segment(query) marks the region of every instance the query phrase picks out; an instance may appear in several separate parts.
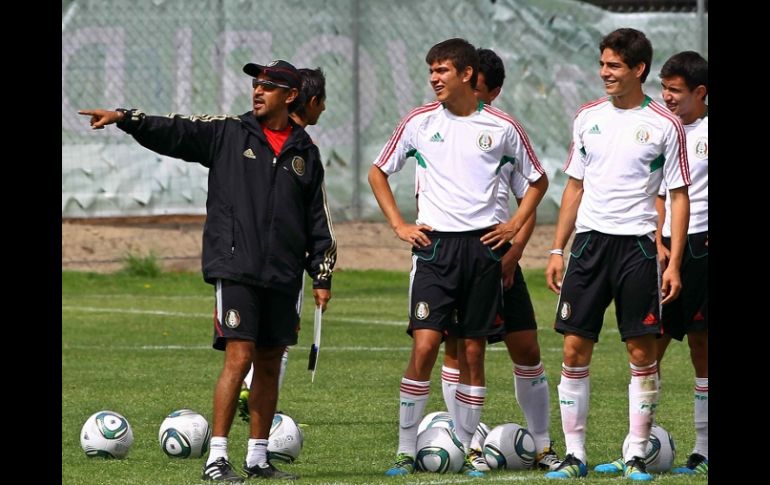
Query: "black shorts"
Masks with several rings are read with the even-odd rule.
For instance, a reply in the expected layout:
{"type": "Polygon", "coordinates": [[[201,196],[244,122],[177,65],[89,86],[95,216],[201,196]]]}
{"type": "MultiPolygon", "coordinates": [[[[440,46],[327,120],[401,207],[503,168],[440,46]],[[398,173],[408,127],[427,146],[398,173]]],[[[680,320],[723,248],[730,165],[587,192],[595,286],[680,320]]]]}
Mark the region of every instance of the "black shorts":
{"type": "Polygon", "coordinates": [[[214,318],[214,326],[213,347],[218,350],[225,350],[226,339],[234,338],[254,341],[257,347],[268,347],[289,346],[297,344],[302,300],[302,292],[294,296],[275,290],[257,287],[219,278],[216,283],[216,304],[214,318]]]}
{"type": "Polygon", "coordinates": [[[485,337],[494,333],[495,317],[500,310],[502,298],[501,266],[500,259],[510,247],[510,243],[495,251],[480,242],[480,237],[489,230],[456,233],[425,231],[433,243],[426,247],[412,249],[412,269],[410,274],[409,325],[407,332],[411,335],[412,331],[418,329],[431,329],[460,338],[474,338],[485,337]]]}
{"type": "Polygon", "coordinates": [[[605,310],[614,298],[618,325],[622,340],[648,334],[660,334],[660,280],[655,241],[649,236],[626,236],[610,235],[594,231],[576,233],[562,284],[557,310],[555,328],[558,333],[570,332],[597,342],[602,327],[605,310]]]}
{"type": "Polygon", "coordinates": [[[504,291],[503,296],[503,308],[502,313],[496,320],[499,329],[495,334],[488,337],[487,341],[491,344],[499,342],[503,340],[505,335],[512,332],[537,329],[535,314],[532,302],[520,265],[517,264],[514,277],[513,285],[504,291]]]}
{"type": "MultiPolygon", "coordinates": [[[[678,298],[662,307],[662,325],[664,333],[679,341],[689,332],[706,330],[708,326],[708,247],[706,243],[708,236],[708,231],[688,235],[682,261],[681,270],[682,289],[678,298]]],[[[663,238],[663,244],[670,249],[670,238],[663,238]]]]}

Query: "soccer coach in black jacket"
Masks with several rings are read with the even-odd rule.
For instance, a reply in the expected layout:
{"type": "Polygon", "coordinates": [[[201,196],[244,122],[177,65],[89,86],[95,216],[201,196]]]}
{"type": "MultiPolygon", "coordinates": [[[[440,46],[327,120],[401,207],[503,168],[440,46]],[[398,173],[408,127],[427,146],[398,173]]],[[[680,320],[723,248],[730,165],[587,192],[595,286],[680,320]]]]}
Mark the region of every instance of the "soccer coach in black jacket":
{"type": "Polygon", "coordinates": [[[80,110],[80,114],[91,116],[91,125],[95,130],[114,123],[144,146],[158,153],[201,164],[209,168],[206,224],[204,228],[202,265],[204,280],[216,286],[216,315],[214,321],[214,348],[225,351],[225,363],[215,388],[211,450],[202,475],[203,480],[240,481],[244,478],[234,471],[227,455],[227,439],[232,423],[242,381],[253,361],[254,373],[249,401],[251,431],[244,471],[247,477],[282,478],[293,479],[297,476],[277,470],[266,458],[268,434],[276,408],[280,360],[285,345],[296,345],[301,304],[303,269],[312,277],[315,303],[325,309],[331,295],[332,272],[336,259],[336,244],[324,188],[324,171],[318,149],[304,130],[290,119],[289,113],[304,102],[300,96],[301,76],[291,63],[279,59],[266,65],[248,64],[242,70],[253,78],[253,110],[239,116],[149,116],[137,110],[80,110]]]}

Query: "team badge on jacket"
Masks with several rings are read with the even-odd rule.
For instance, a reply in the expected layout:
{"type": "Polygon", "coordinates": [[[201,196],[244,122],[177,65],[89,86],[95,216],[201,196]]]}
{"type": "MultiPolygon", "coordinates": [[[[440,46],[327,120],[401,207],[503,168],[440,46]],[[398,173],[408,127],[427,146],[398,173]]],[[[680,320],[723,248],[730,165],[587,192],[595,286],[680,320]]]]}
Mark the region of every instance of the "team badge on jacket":
{"type": "Polygon", "coordinates": [[[230,328],[235,328],[239,326],[240,322],[240,317],[238,311],[233,309],[231,309],[226,312],[225,319],[225,324],[230,328]]]}
{"type": "Polygon", "coordinates": [[[305,163],[304,159],[296,155],[292,160],[291,164],[294,171],[298,176],[303,176],[305,172],[305,163]]]}
{"type": "Polygon", "coordinates": [[[561,320],[566,320],[570,318],[571,314],[571,305],[567,302],[563,302],[561,305],[560,311],[559,312],[559,316],[561,320]]]}

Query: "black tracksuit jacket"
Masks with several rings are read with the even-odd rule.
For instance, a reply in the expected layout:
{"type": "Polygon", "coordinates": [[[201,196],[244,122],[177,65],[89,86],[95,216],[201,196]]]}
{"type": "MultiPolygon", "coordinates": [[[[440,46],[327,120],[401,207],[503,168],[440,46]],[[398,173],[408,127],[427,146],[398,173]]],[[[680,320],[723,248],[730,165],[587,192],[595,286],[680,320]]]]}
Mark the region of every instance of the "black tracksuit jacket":
{"type": "Polygon", "coordinates": [[[323,167],[318,150],[304,129],[289,120],[293,128],[280,153],[276,157],[254,115],[248,112],[240,116],[148,116],[137,110],[127,111],[117,126],[131,135],[143,146],[161,154],[201,164],[209,169],[208,179],[207,214],[203,235],[202,267],[204,279],[213,284],[220,278],[294,294],[299,293],[304,269],[313,278],[313,288],[331,289],[332,272],[336,259],[336,244],[325,192],[323,167]]]}

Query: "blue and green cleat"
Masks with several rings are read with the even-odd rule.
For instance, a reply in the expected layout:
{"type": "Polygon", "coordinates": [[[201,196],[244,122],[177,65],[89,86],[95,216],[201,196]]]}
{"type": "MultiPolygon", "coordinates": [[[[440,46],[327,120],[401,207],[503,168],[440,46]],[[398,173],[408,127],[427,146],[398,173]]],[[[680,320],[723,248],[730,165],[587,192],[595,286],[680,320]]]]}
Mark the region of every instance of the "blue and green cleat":
{"type": "Polygon", "coordinates": [[[471,455],[466,455],[464,459],[464,463],[458,473],[460,473],[473,478],[481,478],[485,477],[485,473],[477,468],[473,462],[471,455]]]}
{"type": "Polygon", "coordinates": [[[649,481],[654,479],[651,474],[647,473],[646,469],[646,465],[643,459],[635,456],[625,464],[623,472],[625,478],[636,481],[649,481]]]}
{"type": "Polygon", "coordinates": [[[386,469],[385,475],[390,476],[405,476],[410,474],[414,472],[415,468],[414,458],[404,453],[399,453],[393,466],[387,470],[386,469]]]}
{"type": "Polygon", "coordinates": [[[546,473],[544,478],[551,479],[566,479],[586,477],[588,471],[586,465],[572,454],[568,454],[560,464],[556,470],[546,473]]]}
{"type": "Polygon", "coordinates": [[[618,474],[623,473],[625,464],[621,457],[613,461],[608,463],[604,463],[597,465],[594,469],[595,472],[605,474],[618,474]]]}
{"type": "Polygon", "coordinates": [[[692,475],[697,474],[708,475],[708,459],[702,455],[693,452],[689,457],[685,466],[672,469],[672,473],[677,474],[688,474],[692,475]]]}

